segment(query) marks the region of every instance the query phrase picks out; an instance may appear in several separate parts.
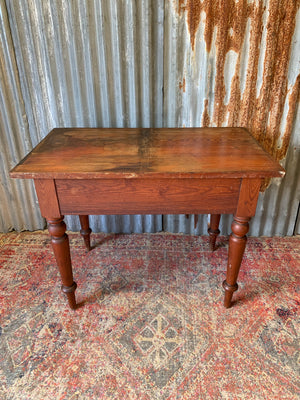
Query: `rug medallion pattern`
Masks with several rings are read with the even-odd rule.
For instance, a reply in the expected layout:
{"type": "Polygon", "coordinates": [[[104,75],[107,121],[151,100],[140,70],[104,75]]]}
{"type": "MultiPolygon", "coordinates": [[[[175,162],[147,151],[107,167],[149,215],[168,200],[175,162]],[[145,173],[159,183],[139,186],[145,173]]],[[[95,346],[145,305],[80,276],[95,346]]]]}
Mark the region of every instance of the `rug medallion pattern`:
{"type": "Polygon", "coordinates": [[[0,234],[0,400],[134,399],[139,400],[220,400],[250,399],[295,400],[300,398],[300,238],[249,238],[239,277],[239,290],[235,295],[235,303],[230,310],[223,309],[223,292],[221,284],[225,274],[228,238],[219,237],[217,250],[211,254],[208,248],[208,237],[163,234],[119,235],[94,234],[92,238],[93,250],[87,254],[79,233],[69,233],[75,280],[78,284],[77,297],[80,307],[76,312],[69,310],[60,291],[60,281],[47,232],[0,234]]]}

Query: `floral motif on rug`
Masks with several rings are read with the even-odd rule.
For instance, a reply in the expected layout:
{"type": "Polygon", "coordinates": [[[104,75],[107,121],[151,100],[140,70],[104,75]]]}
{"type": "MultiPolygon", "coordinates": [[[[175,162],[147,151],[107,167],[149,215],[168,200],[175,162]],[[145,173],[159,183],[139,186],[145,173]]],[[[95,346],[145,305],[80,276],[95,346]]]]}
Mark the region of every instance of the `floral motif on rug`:
{"type": "Polygon", "coordinates": [[[44,232],[28,233],[0,234],[0,400],[43,400],[108,399],[171,400],[250,399],[297,400],[300,393],[300,316],[300,238],[249,238],[239,277],[239,290],[234,295],[234,303],[232,309],[224,310],[222,284],[226,269],[228,238],[219,237],[217,251],[209,252],[208,237],[164,234],[118,235],[92,234],[93,251],[86,253],[82,239],[78,233],[69,233],[75,280],[78,284],[77,295],[80,308],[74,312],[69,309],[60,289],[60,280],[48,235],[44,232]]]}

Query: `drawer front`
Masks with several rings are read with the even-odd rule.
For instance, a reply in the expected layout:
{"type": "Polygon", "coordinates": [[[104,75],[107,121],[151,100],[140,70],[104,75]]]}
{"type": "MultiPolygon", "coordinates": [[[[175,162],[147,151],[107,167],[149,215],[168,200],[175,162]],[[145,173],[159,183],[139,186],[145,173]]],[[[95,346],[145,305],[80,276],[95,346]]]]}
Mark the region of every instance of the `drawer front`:
{"type": "Polygon", "coordinates": [[[128,179],[62,180],[55,180],[61,214],[178,214],[234,213],[237,206],[240,184],[240,179],[190,179],[186,178],[180,179],[128,179]]]}

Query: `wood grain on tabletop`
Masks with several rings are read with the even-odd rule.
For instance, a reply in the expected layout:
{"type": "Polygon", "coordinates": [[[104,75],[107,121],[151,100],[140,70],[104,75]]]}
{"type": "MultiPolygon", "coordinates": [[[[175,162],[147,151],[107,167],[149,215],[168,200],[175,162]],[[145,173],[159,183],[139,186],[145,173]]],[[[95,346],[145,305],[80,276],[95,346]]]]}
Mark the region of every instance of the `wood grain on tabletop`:
{"type": "Polygon", "coordinates": [[[50,132],[40,144],[11,171],[11,177],[18,178],[111,178],[154,177],[158,178],[187,177],[254,177],[283,176],[283,168],[264,151],[247,130],[243,128],[158,128],[154,129],[114,128],[56,128],[50,132]]]}

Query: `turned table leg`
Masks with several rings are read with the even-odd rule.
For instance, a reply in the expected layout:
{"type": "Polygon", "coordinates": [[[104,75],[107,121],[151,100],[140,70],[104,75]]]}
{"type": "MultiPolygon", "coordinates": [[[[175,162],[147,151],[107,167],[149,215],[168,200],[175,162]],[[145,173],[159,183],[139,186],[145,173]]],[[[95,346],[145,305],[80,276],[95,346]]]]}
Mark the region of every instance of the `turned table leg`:
{"type": "Polygon", "coordinates": [[[79,215],[79,216],[81,227],[80,233],[84,240],[85,245],[87,249],[87,251],[89,251],[91,250],[90,241],[90,235],[92,231],[91,230],[89,226],[89,216],[87,215],[79,215]]]}
{"type": "Polygon", "coordinates": [[[237,279],[245,248],[247,239],[246,235],[249,229],[249,222],[250,218],[246,217],[239,217],[235,216],[231,226],[232,230],[229,241],[228,261],[226,279],[223,283],[223,286],[225,290],[224,306],[228,309],[231,305],[231,301],[233,294],[238,288],[237,279]]]}
{"type": "Polygon", "coordinates": [[[75,292],[77,286],[73,279],[72,267],[71,262],[70,254],[69,241],[67,234],[65,233],[66,229],[66,226],[63,220],[63,216],[60,218],[47,218],[48,228],[50,234],[52,239],[52,246],[57,263],[60,272],[62,283],[62,290],[67,296],[69,305],[71,309],[76,309],[76,305],[75,292]]]}
{"type": "Polygon", "coordinates": [[[215,250],[215,245],[217,237],[220,233],[219,227],[220,217],[222,215],[218,214],[211,214],[210,221],[210,225],[208,231],[210,238],[209,237],[209,242],[210,250],[213,251],[215,250]]]}

